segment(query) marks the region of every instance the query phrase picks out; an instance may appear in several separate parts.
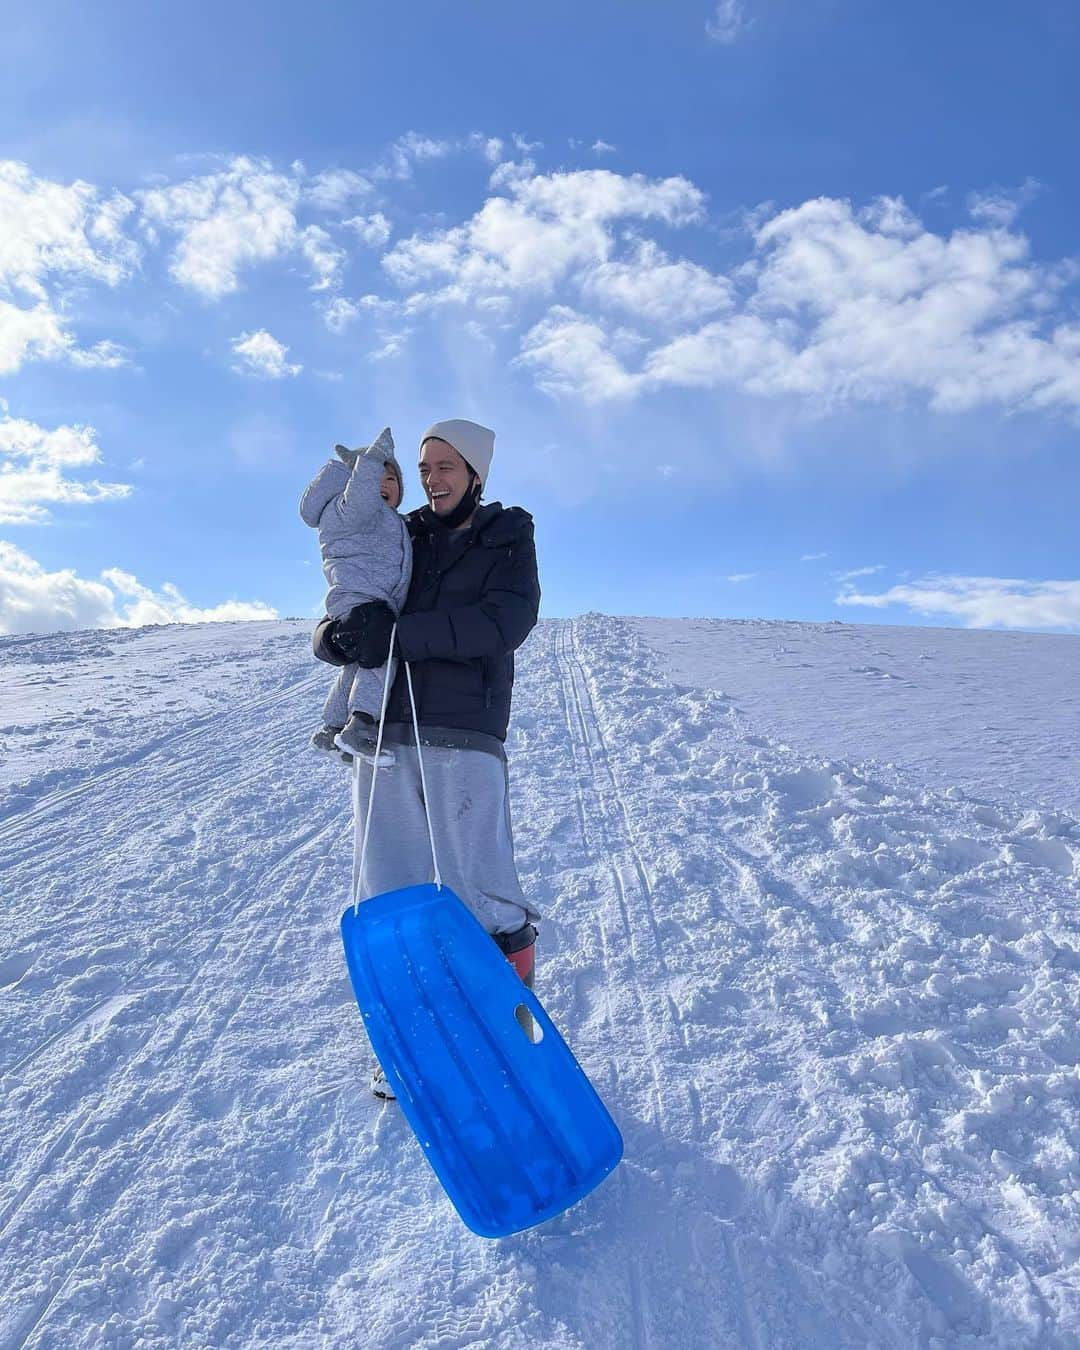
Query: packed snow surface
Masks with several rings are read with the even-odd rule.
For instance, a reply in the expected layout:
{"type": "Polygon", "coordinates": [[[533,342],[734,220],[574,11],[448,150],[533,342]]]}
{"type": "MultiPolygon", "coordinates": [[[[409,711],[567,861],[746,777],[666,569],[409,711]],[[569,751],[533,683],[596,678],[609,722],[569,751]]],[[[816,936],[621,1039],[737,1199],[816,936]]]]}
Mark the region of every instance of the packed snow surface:
{"type": "Polygon", "coordinates": [[[0,639],[0,1346],[691,1347],[1074,1346],[1080,1342],[1080,906],[1075,684],[1058,680],[1080,643],[1060,638],[1015,636],[858,629],[845,649],[836,626],[660,624],[592,616],[540,624],[521,653],[509,749],[519,856],[526,891],[544,912],[537,990],[623,1129],[627,1157],[605,1184],[558,1220],[501,1242],[472,1236],[447,1202],[398,1110],[368,1096],[369,1056],[336,933],[348,888],[351,828],[346,771],[306,749],[330,675],[312,661],[306,624],[269,622],[0,639]]]}

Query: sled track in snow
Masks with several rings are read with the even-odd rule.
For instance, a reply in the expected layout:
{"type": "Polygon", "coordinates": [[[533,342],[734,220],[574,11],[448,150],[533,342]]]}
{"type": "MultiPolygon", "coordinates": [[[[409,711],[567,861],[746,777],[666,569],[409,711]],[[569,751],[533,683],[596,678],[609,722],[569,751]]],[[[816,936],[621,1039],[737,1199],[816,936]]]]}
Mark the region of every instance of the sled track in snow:
{"type": "MultiPolygon", "coordinates": [[[[676,1063],[687,1047],[686,1033],[672,1000],[665,996],[662,1006],[646,997],[642,989],[659,983],[668,970],[655,914],[656,899],[638,844],[627,801],[619,781],[597,712],[588,674],[578,654],[574,621],[560,623],[553,633],[552,656],[558,676],[558,690],[572,758],[578,818],[583,844],[595,867],[604,867],[617,916],[618,937],[613,944],[608,926],[601,919],[606,1019],[612,1044],[620,1039],[611,1005],[613,982],[628,993],[636,1004],[635,1022],[644,1037],[644,1055],[651,1078],[650,1107],[656,1132],[663,1138],[673,1129],[664,1105],[665,1090],[659,1075],[659,1065],[676,1063]],[[615,948],[625,943],[626,956],[619,960],[615,948]]],[[[628,1342],[643,1349],[668,1343],[648,1302],[647,1255],[636,1243],[629,1248],[634,1267],[627,1272],[628,1342]]],[[[678,1082],[674,1073],[668,1088],[684,1096],[696,1138],[704,1133],[698,1094],[690,1077],[678,1082]]],[[[627,1168],[632,1167],[632,1140],[628,1142],[631,1154],[615,1174],[627,1214],[631,1207],[631,1183],[627,1168]]],[[[746,1345],[757,1346],[751,1317],[740,1289],[736,1291],[736,1307],[747,1332],[746,1345]]],[[[616,1087],[623,1096],[622,1077],[613,1060],[616,1087]]],[[[731,1249],[731,1272],[737,1278],[740,1268],[731,1249]]]]}
{"type": "MultiPolygon", "coordinates": [[[[70,808],[88,793],[107,790],[123,784],[130,773],[151,764],[155,772],[155,804],[164,804],[188,795],[204,784],[190,776],[191,759],[184,755],[189,749],[202,750],[208,736],[221,738],[255,718],[251,740],[254,745],[258,736],[265,737],[265,728],[259,724],[259,717],[284,704],[294,705],[300,695],[321,686],[325,681],[316,674],[233,710],[205,714],[189,721],[177,733],[150,741],[116,760],[112,760],[74,785],[57,789],[0,822],[0,845],[23,834],[57,811],[70,808]]],[[[29,853],[37,854],[40,850],[35,842],[0,855],[8,865],[29,853]]],[[[265,764],[245,781],[264,776],[268,768],[265,764]]],[[[219,777],[221,770],[216,770],[203,781],[212,781],[219,777]]]]}
{"type": "MultiPolygon", "coordinates": [[[[0,1237],[8,1231],[54,1163],[74,1156],[99,1123],[97,1111],[103,1102],[126,1085],[145,1083],[144,1067],[159,1064],[163,1048],[170,1060],[197,1029],[200,1012],[186,1019],[178,1029],[164,1025],[180,1007],[188,993],[199,986],[231,926],[255,890],[270,889],[273,898],[263,909],[263,913],[282,902],[270,883],[277,872],[335,830],[344,839],[338,819],[317,826],[292,845],[262,874],[257,885],[245,890],[218,919],[222,929],[187,980],[176,989],[168,1005],[156,1011],[155,1019],[136,1049],[126,1057],[119,1074],[106,1081],[90,1105],[54,1136],[0,1217],[0,1237]]],[[[207,1029],[209,1036],[193,1068],[185,1068],[187,1083],[174,1090],[169,1108],[152,1123],[150,1145],[155,1146],[202,1068],[248,998],[283,934],[279,925],[270,925],[271,939],[266,943],[264,931],[254,919],[240,951],[229,957],[232,963],[248,958],[253,949],[260,948],[247,981],[226,983],[225,988],[240,987],[244,990],[207,1029]]],[[[123,1185],[87,1239],[63,1281],[28,1329],[24,1326],[18,1346],[29,1344],[103,1228],[133,1183],[123,1185]]],[[[319,851],[320,864],[312,869],[291,901],[294,905],[308,895],[329,865],[330,852],[319,851]]],[[[146,1143],[141,1144],[132,1167],[145,1156],[146,1143]]],[[[136,1100],[138,1094],[129,1092],[125,1102],[136,1100]]]]}
{"type": "MultiPolygon", "coordinates": [[[[45,1302],[29,1313],[15,1343],[19,1350],[33,1345],[99,1237],[138,1181],[136,1173],[144,1165],[148,1152],[159,1147],[179,1108],[188,1098],[203,1069],[252,992],[258,988],[259,978],[285,934],[278,925],[271,926],[271,939],[267,943],[258,924],[253,921],[248,938],[231,962],[233,973],[238,962],[251,956],[252,973],[243,980],[234,980],[231,987],[244,990],[209,1021],[205,1045],[200,1047],[195,1064],[184,1066],[184,1082],[171,1093],[171,1101],[164,1113],[155,1116],[147,1134],[142,1135],[119,1187],[65,1272],[45,1302]]],[[[2,1224],[1,1234],[18,1214],[52,1161],[72,1155],[95,1124],[92,1107],[57,1142],[2,1224]]],[[[275,871],[301,854],[308,846],[341,826],[336,820],[316,828],[295,844],[259,879],[261,890],[275,871]]],[[[122,1084],[140,1079],[142,1066],[155,1063],[155,1027],[139,1046],[139,1058],[128,1063],[121,1075],[122,1084]]],[[[199,983],[230,926],[225,922],[210,951],[163,1015],[167,1018],[181,1003],[185,994],[199,983]]],[[[333,853],[323,851],[320,863],[313,867],[290,902],[295,906],[309,894],[330,864],[333,853]]],[[[188,1040],[198,1021],[198,1014],[187,1021],[168,1047],[172,1055],[188,1040]]],[[[236,916],[248,897],[246,893],[229,911],[228,920],[236,916]]],[[[273,898],[267,909],[279,903],[279,898],[270,887],[273,898]]],[[[97,1102],[108,1095],[108,1086],[97,1102]]],[[[119,1141],[113,1147],[124,1147],[119,1141]]]]}
{"type": "MultiPolygon", "coordinates": [[[[200,931],[216,920],[221,924],[221,930],[205,950],[188,979],[169,990],[176,995],[168,1005],[155,1011],[157,1023],[169,1016],[179,1007],[187,993],[199,983],[222,941],[230,931],[230,927],[253,893],[266,887],[277,871],[336,828],[340,830],[340,824],[335,820],[315,827],[286,849],[274,862],[270,863],[256,885],[244,889],[223,913],[217,913],[193,926],[184,936],[200,931]]],[[[70,1031],[93,1010],[84,1010],[76,1020],[40,1044],[19,1064],[4,1072],[5,1077],[27,1067],[29,1062],[40,1055],[57,1039],[70,1031]]],[[[56,1140],[70,1132],[70,1127],[64,1127],[46,1148],[46,1155],[22,1190],[27,1193],[40,1179],[45,1166],[55,1156],[56,1140]]],[[[18,1201],[0,1213],[0,1237],[6,1231],[22,1204],[18,1201]]],[[[159,1028],[152,1024],[134,1052],[137,1056],[147,1049],[159,1028]]],[[[121,986],[107,997],[114,998],[141,977],[141,971],[135,971],[121,986]]],[[[133,1064],[138,1064],[129,1056],[121,1077],[131,1077],[133,1064]]],[[[108,1095],[109,1084],[105,1084],[95,1100],[96,1105],[108,1095]]],[[[193,1019],[185,1025],[185,1033],[175,1044],[181,1044],[193,1023],[193,1019]]],[[[84,1120],[92,1115],[92,1107],[80,1116],[84,1120]]],[[[342,839],[351,836],[351,823],[342,839]]],[[[275,929],[275,941],[281,930],[275,929]]],[[[247,951],[250,941],[241,951],[247,951]]]]}
{"type": "MultiPolygon", "coordinates": [[[[552,652],[558,676],[558,687],[572,760],[581,840],[587,854],[595,855],[595,845],[589,825],[589,811],[586,799],[586,787],[594,776],[589,744],[589,731],[577,691],[575,671],[583,677],[572,649],[572,623],[571,619],[555,628],[552,652]]],[[[637,1350],[646,1350],[650,1343],[648,1332],[648,1311],[642,1299],[643,1277],[641,1257],[635,1247],[631,1252],[632,1267],[627,1270],[625,1302],[630,1314],[629,1343],[637,1350]]],[[[605,978],[605,1010],[609,1039],[613,1045],[618,1041],[617,1024],[612,1010],[611,975],[613,954],[605,925],[600,923],[605,978]]],[[[621,924],[627,943],[632,941],[629,916],[620,890],[617,872],[612,868],[614,889],[619,898],[621,924]]],[[[654,1119],[658,1117],[660,1109],[660,1090],[650,1038],[649,1066],[651,1071],[654,1119]]],[[[635,982],[633,988],[640,1020],[648,1040],[650,1035],[647,1011],[635,982]]],[[[626,1204],[629,1194],[624,1162],[615,1175],[626,1204]]],[[[617,1062],[613,1057],[612,1068],[617,1088],[622,1084],[617,1062]]]]}
{"type": "MultiPolygon", "coordinates": [[[[23,1054],[20,1059],[8,1067],[0,1069],[0,1078],[21,1075],[55,1043],[73,1034],[82,1025],[91,1020],[97,1011],[108,1004],[129,995],[133,998],[143,993],[151,993],[162,987],[150,982],[140,989],[135,986],[146,977],[141,969],[135,969],[116,986],[85,1008],[23,1054]]],[[[231,899],[225,912],[215,911],[197,920],[170,940],[174,947],[184,944],[213,925],[224,922],[224,927],[197,958],[199,965],[193,978],[179,988],[178,1000],[212,957],[228,926],[258,887],[248,886],[231,899]]],[[[274,872],[333,826],[337,818],[316,827],[295,843],[289,845],[281,855],[267,864],[267,874],[259,882],[260,887],[274,872]]],[[[345,829],[351,838],[351,822],[345,829]]],[[[0,1234],[5,1225],[0,1217],[0,1234]]]]}
{"type": "MultiPolygon", "coordinates": [[[[656,919],[654,894],[638,849],[627,803],[618,781],[596,712],[586,672],[577,654],[573,621],[568,621],[556,630],[555,653],[560,676],[561,694],[575,768],[575,779],[586,850],[605,859],[629,952],[629,985],[637,1001],[654,1083],[653,1116],[659,1129],[664,1127],[663,1094],[656,1069],[659,1062],[686,1048],[686,1036],[677,1012],[667,999],[664,1011],[649,1008],[636,973],[639,966],[646,972],[646,985],[658,982],[656,971],[668,973],[656,919]],[[595,820],[595,829],[585,822],[595,820]]],[[[700,1128],[700,1116],[695,1093],[689,1092],[691,1109],[700,1128]]]]}

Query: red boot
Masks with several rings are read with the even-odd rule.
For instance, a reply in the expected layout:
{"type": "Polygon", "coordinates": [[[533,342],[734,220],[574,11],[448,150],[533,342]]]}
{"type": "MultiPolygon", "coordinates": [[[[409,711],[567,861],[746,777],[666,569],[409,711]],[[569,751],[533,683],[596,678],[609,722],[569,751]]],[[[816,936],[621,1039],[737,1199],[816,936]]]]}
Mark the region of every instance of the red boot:
{"type": "Polygon", "coordinates": [[[533,924],[527,923],[514,932],[492,934],[493,938],[528,989],[532,989],[534,985],[536,928],[533,924]]]}

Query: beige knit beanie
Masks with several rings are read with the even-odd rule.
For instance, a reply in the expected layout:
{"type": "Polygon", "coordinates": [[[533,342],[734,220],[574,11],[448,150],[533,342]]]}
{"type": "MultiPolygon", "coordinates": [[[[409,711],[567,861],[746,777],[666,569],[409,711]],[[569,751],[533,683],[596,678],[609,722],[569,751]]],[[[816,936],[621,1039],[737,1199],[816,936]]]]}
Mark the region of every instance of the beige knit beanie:
{"type": "Polygon", "coordinates": [[[474,422],[462,419],[452,419],[434,423],[422,436],[420,444],[421,452],[425,441],[434,438],[443,440],[454,448],[477,474],[482,485],[486,483],[493,454],[495,435],[493,431],[474,422]]]}

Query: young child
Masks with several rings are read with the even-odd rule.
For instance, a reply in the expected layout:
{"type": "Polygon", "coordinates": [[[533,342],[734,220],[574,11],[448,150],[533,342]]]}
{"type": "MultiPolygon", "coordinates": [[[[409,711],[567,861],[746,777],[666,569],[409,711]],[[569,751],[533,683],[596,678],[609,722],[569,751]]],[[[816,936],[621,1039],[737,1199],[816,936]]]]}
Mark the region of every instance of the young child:
{"type": "MultiPolygon", "coordinates": [[[[318,530],[324,574],[329,586],[324,608],[332,619],[343,619],[355,605],[383,600],[397,613],[406,599],[411,576],[412,546],[405,524],[397,509],[403,497],[402,473],[394,455],[393,438],[387,426],[370,446],[354,451],[337,444],[336,458],[328,461],[305,490],[299,506],[303,522],[318,530]]],[[[322,727],[310,739],[316,749],[350,758],[371,748],[370,726],[379,718],[386,666],[369,669],[350,664],[342,668],[325,703],[322,727]]]]}

